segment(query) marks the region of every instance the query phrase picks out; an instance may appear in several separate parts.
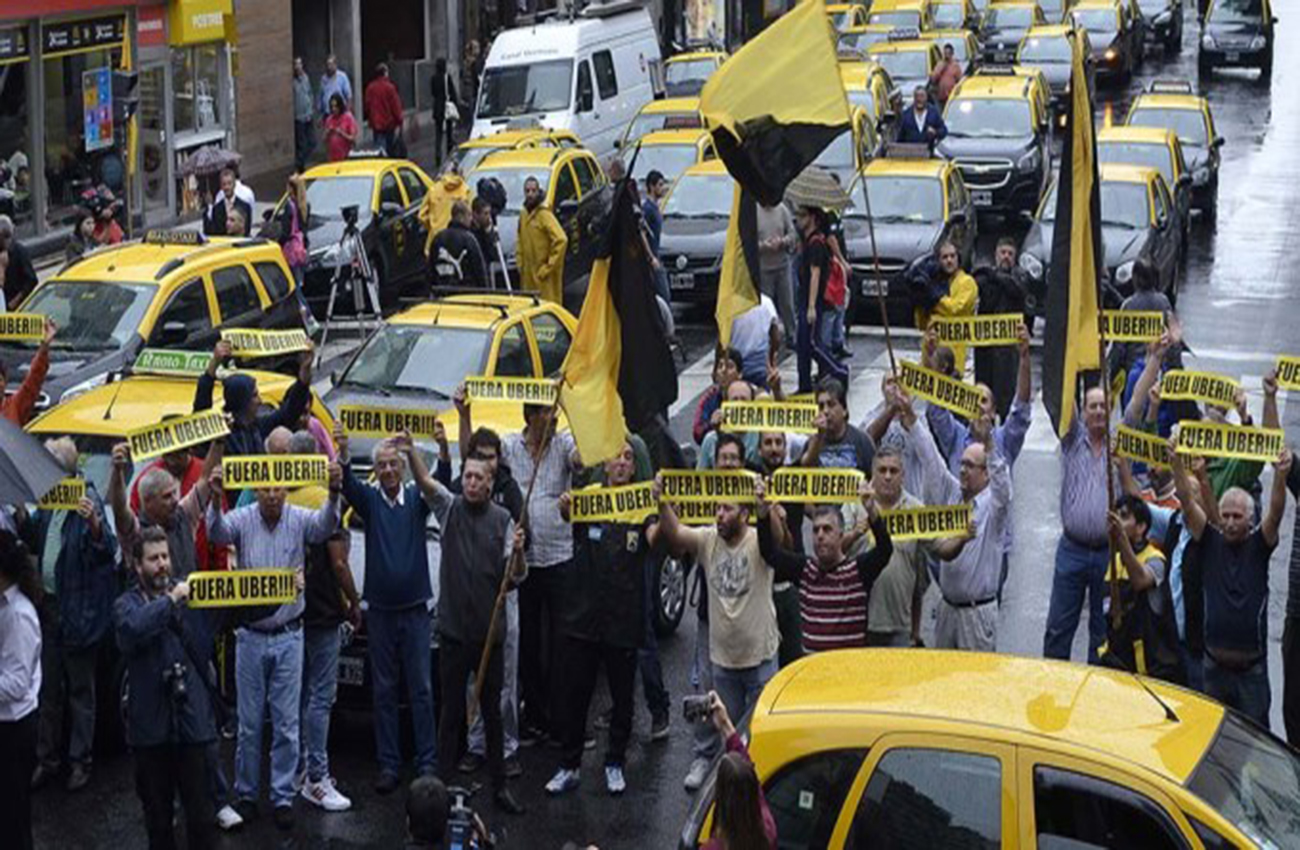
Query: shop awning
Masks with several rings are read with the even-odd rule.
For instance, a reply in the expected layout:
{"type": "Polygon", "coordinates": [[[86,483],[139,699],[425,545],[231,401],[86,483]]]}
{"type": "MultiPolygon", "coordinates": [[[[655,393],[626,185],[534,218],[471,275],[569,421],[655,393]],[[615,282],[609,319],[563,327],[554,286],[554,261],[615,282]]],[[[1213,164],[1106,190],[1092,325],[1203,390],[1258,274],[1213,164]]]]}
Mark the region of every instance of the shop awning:
{"type": "Polygon", "coordinates": [[[170,19],[169,43],[175,46],[180,46],[215,41],[223,41],[227,39],[227,17],[233,14],[232,0],[174,0],[169,9],[170,19]]]}

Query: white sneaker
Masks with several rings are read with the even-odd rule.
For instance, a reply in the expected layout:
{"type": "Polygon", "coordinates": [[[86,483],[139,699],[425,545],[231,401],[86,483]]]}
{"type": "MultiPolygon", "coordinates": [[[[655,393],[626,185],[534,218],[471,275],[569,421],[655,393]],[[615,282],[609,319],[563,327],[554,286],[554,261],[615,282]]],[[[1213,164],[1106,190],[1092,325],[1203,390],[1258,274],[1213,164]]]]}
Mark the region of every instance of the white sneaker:
{"type": "Polygon", "coordinates": [[[340,793],[335,787],[331,778],[327,777],[319,782],[308,781],[302,789],[301,796],[310,802],[326,811],[335,812],[347,811],[352,805],[351,800],[340,793]]]}
{"type": "Polygon", "coordinates": [[[224,831],[230,831],[236,829],[244,823],[243,819],[237,811],[230,805],[225,805],[216,813],[216,823],[219,828],[224,831]]]}
{"type": "Polygon", "coordinates": [[[621,766],[610,765],[605,767],[606,784],[608,792],[612,795],[621,795],[626,789],[626,782],[624,777],[623,770],[621,766]]]}
{"type": "Polygon", "coordinates": [[[700,758],[694,759],[686,776],[684,782],[685,789],[689,792],[693,792],[698,791],[705,781],[709,770],[710,764],[708,760],[700,758]]]}
{"type": "Polygon", "coordinates": [[[560,768],[546,785],[545,789],[548,794],[556,796],[577,788],[580,782],[580,774],[578,770],[560,768]]]}

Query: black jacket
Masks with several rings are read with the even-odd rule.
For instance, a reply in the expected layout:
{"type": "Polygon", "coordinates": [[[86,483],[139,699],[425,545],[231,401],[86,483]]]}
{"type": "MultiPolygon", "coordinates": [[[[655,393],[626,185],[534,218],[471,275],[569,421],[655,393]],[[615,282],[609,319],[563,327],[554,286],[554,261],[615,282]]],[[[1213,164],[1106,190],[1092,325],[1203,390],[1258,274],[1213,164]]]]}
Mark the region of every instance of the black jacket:
{"type": "MultiPolygon", "coordinates": [[[[206,235],[227,236],[227,220],[226,205],[223,198],[219,196],[209,207],[204,217],[203,231],[206,235]]],[[[235,209],[241,213],[245,223],[243,235],[247,236],[251,233],[252,219],[253,212],[250,206],[243,200],[236,198],[234,202],[235,209]]]]}
{"type": "MultiPolygon", "coordinates": [[[[264,438],[279,425],[294,429],[311,402],[311,389],[300,381],[295,381],[284,396],[278,409],[259,414],[252,425],[233,424],[229,435],[225,439],[225,455],[232,456],[264,454],[264,438]]],[[[193,410],[194,414],[213,408],[213,396],[216,379],[206,372],[197,380],[193,410]]]]}
{"type": "Polygon", "coordinates": [[[975,270],[973,276],[979,289],[979,314],[986,315],[1009,313],[1023,313],[1025,306],[1025,297],[1028,292],[1030,281],[1028,274],[1018,266],[1014,266],[1009,270],[991,266],[984,266],[975,270]]]}
{"type": "Polygon", "coordinates": [[[454,221],[435,236],[431,246],[429,260],[435,285],[447,287],[470,287],[483,288],[487,286],[486,264],[477,239],[470,229],[454,221]]]}
{"type": "Polygon", "coordinates": [[[38,281],[29,250],[15,239],[11,239],[8,248],[9,261],[5,272],[4,285],[4,293],[8,311],[14,311],[22,300],[35,288],[38,281]]]}
{"type": "Polygon", "coordinates": [[[451,101],[459,104],[457,93],[454,81],[451,77],[450,70],[442,73],[435,72],[431,77],[430,85],[432,97],[432,114],[437,118],[446,116],[446,102],[451,101]]]}

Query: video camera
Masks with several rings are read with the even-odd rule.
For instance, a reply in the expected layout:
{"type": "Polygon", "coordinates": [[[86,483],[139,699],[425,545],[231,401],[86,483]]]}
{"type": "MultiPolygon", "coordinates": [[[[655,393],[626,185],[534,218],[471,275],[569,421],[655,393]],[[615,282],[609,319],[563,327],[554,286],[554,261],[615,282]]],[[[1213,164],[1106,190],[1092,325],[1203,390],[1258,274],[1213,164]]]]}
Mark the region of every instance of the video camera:
{"type": "Polygon", "coordinates": [[[481,818],[466,802],[473,792],[462,787],[452,786],[446,790],[452,801],[448,811],[445,837],[443,845],[446,850],[484,850],[496,847],[496,838],[487,829],[481,818]]]}
{"type": "Polygon", "coordinates": [[[359,205],[354,204],[340,207],[340,213],[345,225],[345,230],[350,231],[355,231],[359,220],[359,205]]]}

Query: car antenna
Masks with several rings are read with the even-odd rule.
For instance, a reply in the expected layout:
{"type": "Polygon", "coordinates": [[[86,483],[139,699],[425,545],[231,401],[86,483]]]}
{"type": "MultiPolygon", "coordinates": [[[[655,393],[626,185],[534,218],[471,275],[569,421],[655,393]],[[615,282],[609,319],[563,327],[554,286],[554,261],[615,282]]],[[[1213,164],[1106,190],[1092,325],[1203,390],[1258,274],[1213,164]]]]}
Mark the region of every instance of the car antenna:
{"type": "Polygon", "coordinates": [[[1143,677],[1127,667],[1118,656],[1108,653],[1108,657],[1120,665],[1120,669],[1130,675],[1142,688],[1165,712],[1166,720],[1177,723],[1181,722],[1180,718],[1168,704],[1144,681],[1143,677]]]}
{"type": "MultiPolygon", "coordinates": [[[[113,396],[106,408],[102,418],[105,422],[111,419],[112,411],[124,383],[122,376],[118,375],[116,382],[118,385],[114,392],[113,396]]],[[[109,372],[110,381],[117,373],[109,372]]]]}

